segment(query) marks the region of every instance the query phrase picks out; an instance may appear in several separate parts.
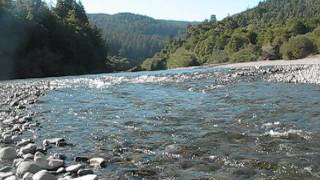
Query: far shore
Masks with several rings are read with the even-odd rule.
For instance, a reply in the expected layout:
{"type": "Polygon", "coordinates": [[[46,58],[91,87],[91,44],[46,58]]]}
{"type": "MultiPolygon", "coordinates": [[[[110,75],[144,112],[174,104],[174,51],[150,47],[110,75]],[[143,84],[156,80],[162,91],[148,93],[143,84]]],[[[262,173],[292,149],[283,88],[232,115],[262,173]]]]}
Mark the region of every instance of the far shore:
{"type": "Polygon", "coordinates": [[[320,65],[320,55],[314,55],[316,56],[311,56],[306,58],[295,60],[277,60],[259,61],[249,62],[239,63],[229,64],[225,64],[207,65],[209,66],[213,66],[223,68],[236,68],[253,67],[257,66],[260,67],[265,66],[269,66],[296,65],[320,65]]]}

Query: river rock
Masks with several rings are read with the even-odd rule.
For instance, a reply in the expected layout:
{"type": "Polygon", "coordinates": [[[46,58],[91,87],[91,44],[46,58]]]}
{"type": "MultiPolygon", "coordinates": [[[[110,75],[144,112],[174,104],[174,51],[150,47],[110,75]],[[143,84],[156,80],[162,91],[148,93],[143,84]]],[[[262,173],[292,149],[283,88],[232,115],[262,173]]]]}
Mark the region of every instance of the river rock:
{"type": "Polygon", "coordinates": [[[76,164],[78,165],[73,165],[69,166],[66,168],[66,172],[70,172],[75,173],[79,170],[84,168],[84,165],[80,164],[76,164]]]}
{"type": "Polygon", "coordinates": [[[86,162],[91,158],[84,156],[77,156],[77,158],[76,156],[74,160],[77,162],[86,162]]]}
{"type": "Polygon", "coordinates": [[[28,173],[25,173],[22,179],[23,180],[33,180],[33,175],[35,174],[31,173],[27,172],[28,173]]]}
{"type": "Polygon", "coordinates": [[[10,172],[12,168],[8,166],[4,166],[6,167],[0,168],[0,172],[10,172]]]}
{"type": "Polygon", "coordinates": [[[24,160],[33,160],[34,159],[34,155],[29,153],[28,154],[24,154],[23,157],[24,160]]]}
{"type": "Polygon", "coordinates": [[[43,145],[46,146],[51,145],[49,144],[53,144],[57,146],[62,146],[66,145],[66,143],[65,139],[61,138],[55,138],[51,139],[47,139],[43,141],[43,145]]]}
{"type": "Polygon", "coordinates": [[[93,174],[89,174],[91,175],[80,176],[82,177],[75,178],[72,180],[98,180],[98,176],[93,174]]]}
{"type": "Polygon", "coordinates": [[[14,159],[13,164],[14,167],[18,167],[20,164],[21,163],[25,160],[21,158],[17,158],[19,159],[14,159]]]}
{"type": "Polygon", "coordinates": [[[30,139],[22,139],[21,141],[17,143],[17,146],[25,146],[31,143],[32,143],[34,142],[30,139]]]}
{"type": "Polygon", "coordinates": [[[4,179],[13,175],[15,175],[11,172],[0,172],[0,179],[4,179]]]}
{"type": "Polygon", "coordinates": [[[34,163],[35,162],[29,161],[23,161],[25,162],[21,162],[18,167],[17,170],[16,174],[20,177],[22,177],[25,173],[29,172],[30,173],[36,173],[42,170],[41,169],[41,168],[34,163]]]}
{"type": "Polygon", "coordinates": [[[36,152],[34,156],[34,161],[36,165],[43,169],[48,169],[49,165],[48,165],[49,163],[44,154],[40,152],[36,152]]]}
{"type": "Polygon", "coordinates": [[[59,168],[64,166],[64,161],[59,159],[48,159],[48,169],[51,170],[57,170],[59,168]]]}
{"type": "Polygon", "coordinates": [[[3,136],[3,141],[5,144],[9,144],[13,143],[12,136],[8,135],[4,135],[6,136],[3,136]]]}
{"type": "Polygon", "coordinates": [[[53,175],[49,173],[49,172],[45,170],[42,170],[33,175],[33,180],[57,180],[57,178],[53,175]]]}
{"type": "Polygon", "coordinates": [[[1,122],[4,124],[9,125],[16,123],[17,120],[14,118],[9,118],[11,119],[7,119],[1,122]]]}
{"type": "Polygon", "coordinates": [[[104,167],[106,163],[105,159],[103,158],[98,158],[100,157],[96,158],[92,158],[89,160],[89,164],[92,166],[97,167],[104,167]]]}
{"type": "Polygon", "coordinates": [[[84,175],[94,174],[94,172],[92,170],[88,169],[81,169],[76,173],[80,176],[86,176],[84,175]]]}
{"type": "Polygon", "coordinates": [[[17,154],[15,149],[11,147],[4,147],[6,148],[1,148],[0,151],[0,160],[12,160],[17,157],[17,154]]]}
{"type": "Polygon", "coordinates": [[[66,171],[64,167],[59,168],[56,172],[58,174],[65,173],[66,171]]]}
{"type": "Polygon", "coordinates": [[[20,151],[21,154],[28,154],[29,153],[34,154],[35,153],[37,149],[37,145],[32,143],[29,144],[21,148],[20,151]]]}
{"type": "Polygon", "coordinates": [[[15,175],[11,175],[13,176],[10,176],[4,179],[5,180],[18,180],[18,179],[15,175]]]}

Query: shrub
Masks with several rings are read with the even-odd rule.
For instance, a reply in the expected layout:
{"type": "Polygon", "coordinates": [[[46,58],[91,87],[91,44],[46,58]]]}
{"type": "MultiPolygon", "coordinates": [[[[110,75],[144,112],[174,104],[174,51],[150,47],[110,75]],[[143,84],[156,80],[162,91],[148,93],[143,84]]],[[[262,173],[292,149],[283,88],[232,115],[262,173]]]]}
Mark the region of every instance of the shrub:
{"type": "Polygon", "coordinates": [[[196,66],[200,65],[197,58],[195,54],[183,48],[178,48],[177,51],[170,56],[167,63],[168,67],[169,68],[186,67],[192,66],[196,66]]]}
{"type": "Polygon", "coordinates": [[[262,47],[262,52],[260,58],[260,59],[265,60],[275,60],[280,58],[277,54],[275,47],[274,47],[269,44],[262,47]]]}
{"type": "Polygon", "coordinates": [[[316,52],[317,52],[317,50],[316,46],[307,36],[303,35],[300,35],[289,39],[289,41],[285,43],[281,46],[280,51],[282,55],[282,58],[285,59],[289,60],[296,59],[304,58],[316,52]]]}
{"type": "Polygon", "coordinates": [[[141,69],[144,70],[148,71],[155,70],[162,70],[167,69],[166,63],[165,59],[158,57],[152,57],[154,58],[149,58],[145,60],[141,66],[141,69]]]}
{"type": "Polygon", "coordinates": [[[228,62],[229,60],[229,58],[226,52],[222,50],[214,50],[210,56],[205,57],[206,61],[206,63],[210,64],[223,63],[228,62]]]}
{"type": "Polygon", "coordinates": [[[249,45],[249,46],[237,52],[230,55],[230,61],[233,62],[244,62],[257,61],[259,57],[260,51],[258,47],[253,45],[249,45]]]}
{"type": "Polygon", "coordinates": [[[308,34],[310,38],[311,39],[312,39],[314,43],[315,43],[318,49],[320,49],[320,26],[316,28],[313,32],[308,34]]]}

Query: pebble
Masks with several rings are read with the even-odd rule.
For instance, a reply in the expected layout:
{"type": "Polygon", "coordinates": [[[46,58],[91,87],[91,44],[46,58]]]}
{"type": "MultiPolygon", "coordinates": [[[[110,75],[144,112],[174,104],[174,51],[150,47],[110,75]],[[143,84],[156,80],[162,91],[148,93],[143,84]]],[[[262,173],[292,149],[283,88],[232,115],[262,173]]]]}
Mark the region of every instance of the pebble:
{"type": "Polygon", "coordinates": [[[56,172],[58,174],[65,173],[66,171],[64,167],[59,168],[56,172]]]}
{"type": "Polygon", "coordinates": [[[51,145],[49,144],[53,144],[57,146],[61,146],[66,145],[66,143],[65,139],[61,138],[55,138],[51,139],[47,139],[43,141],[43,145],[46,146],[51,145]]]}
{"type": "Polygon", "coordinates": [[[5,180],[18,180],[16,176],[15,175],[11,175],[13,176],[10,176],[4,179],[5,180]]]}
{"type": "Polygon", "coordinates": [[[33,180],[57,180],[57,178],[53,175],[49,173],[49,172],[45,170],[42,170],[38,172],[33,175],[33,180]]]}
{"type": "Polygon", "coordinates": [[[71,172],[75,173],[79,170],[84,168],[84,165],[80,164],[75,164],[77,165],[72,165],[67,167],[66,170],[66,172],[71,172]]]}
{"type": "Polygon", "coordinates": [[[94,174],[94,172],[92,170],[88,169],[82,169],[78,170],[77,174],[80,176],[86,176],[84,175],[94,174]]]}
{"type": "Polygon", "coordinates": [[[97,175],[89,174],[91,175],[80,176],[82,177],[75,178],[72,180],[98,180],[98,176],[97,175]]]}
{"type": "Polygon", "coordinates": [[[10,172],[12,168],[8,166],[4,166],[6,167],[0,168],[0,172],[10,172]]]}
{"type": "Polygon", "coordinates": [[[96,158],[92,158],[89,160],[89,164],[92,166],[97,167],[104,167],[106,164],[106,162],[104,158],[98,158],[100,157],[96,158]]]}
{"type": "Polygon", "coordinates": [[[14,175],[12,172],[0,172],[0,179],[3,179],[11,176],[14,175]]]}
{"type": "Polygon", "coordinates": [[[28,172],[24,174],[22,180],[33,180],[33,175],[35,174],[31,173],[28,172]]]}

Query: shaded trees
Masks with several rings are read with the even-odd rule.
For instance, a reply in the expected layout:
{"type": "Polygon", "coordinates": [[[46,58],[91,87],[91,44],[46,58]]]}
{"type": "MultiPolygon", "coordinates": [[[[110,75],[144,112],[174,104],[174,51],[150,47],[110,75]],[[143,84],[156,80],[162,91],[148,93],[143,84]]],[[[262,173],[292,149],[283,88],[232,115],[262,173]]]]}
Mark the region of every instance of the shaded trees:
{"type": "Polygon", "coordinates": [[[83,6],[74,0],[60,0],[54,10],[50,10],[44,2],[40,0],[17,0],[12,5],[8,12],[0,17],[2,24],[0,34],[0,54],[7,58],[1,58],[0,61],[4,61],[4,59],[10,59],[11,74],[4,75],[0,79],[56,76],[81,74],[103,72],[107,72],[106,64],[106,48],[99,32],[96,28],[89,26],[83,6]]]}

